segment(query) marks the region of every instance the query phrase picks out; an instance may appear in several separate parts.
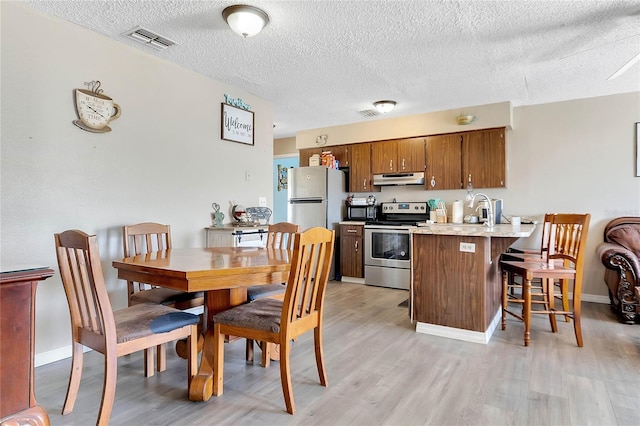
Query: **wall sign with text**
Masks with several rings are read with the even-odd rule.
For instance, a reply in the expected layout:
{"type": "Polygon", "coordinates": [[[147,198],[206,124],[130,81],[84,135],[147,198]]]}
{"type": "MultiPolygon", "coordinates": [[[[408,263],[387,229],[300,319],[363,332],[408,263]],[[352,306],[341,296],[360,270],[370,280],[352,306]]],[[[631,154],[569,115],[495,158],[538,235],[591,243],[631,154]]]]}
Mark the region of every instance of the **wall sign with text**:
{"type": "Polygon", "coordinates": [[[254,113],[250,111],[222,103],[222,120],[221,139],[250,145],[254,145],[254,113]]]}

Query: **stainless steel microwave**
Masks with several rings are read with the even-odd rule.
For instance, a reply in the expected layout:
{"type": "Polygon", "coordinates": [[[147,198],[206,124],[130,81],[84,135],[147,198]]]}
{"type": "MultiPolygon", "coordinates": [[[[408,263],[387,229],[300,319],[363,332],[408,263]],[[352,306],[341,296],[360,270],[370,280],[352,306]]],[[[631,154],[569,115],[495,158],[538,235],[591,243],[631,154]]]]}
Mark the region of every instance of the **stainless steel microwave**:
{"type": "Polygon", "coordinates": [[[362,221],[369,221],[376,220],[377,214],[377,207],[374,205],[365,205],[361,206],[357,205],[347,205],[347,220],[362,221]]]}

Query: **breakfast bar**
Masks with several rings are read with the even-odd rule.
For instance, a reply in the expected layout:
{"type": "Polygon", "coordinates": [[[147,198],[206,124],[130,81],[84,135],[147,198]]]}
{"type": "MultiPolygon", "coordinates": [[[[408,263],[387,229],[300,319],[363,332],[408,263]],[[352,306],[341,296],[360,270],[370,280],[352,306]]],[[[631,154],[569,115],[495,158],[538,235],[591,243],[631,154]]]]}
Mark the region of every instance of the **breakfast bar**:
{"type": "Polygon", "coordinates": [[[500,320],[501,300],[501,280],[499,266],[500,255],[519,238],[530,237],[535,228],[534,224],[515,226],[508,224],[498,224],[491,228],[481,225],[459,224],[427,224],[411,231],[411,320],[416,323],[416,332],[487,344],[500,320]]]}

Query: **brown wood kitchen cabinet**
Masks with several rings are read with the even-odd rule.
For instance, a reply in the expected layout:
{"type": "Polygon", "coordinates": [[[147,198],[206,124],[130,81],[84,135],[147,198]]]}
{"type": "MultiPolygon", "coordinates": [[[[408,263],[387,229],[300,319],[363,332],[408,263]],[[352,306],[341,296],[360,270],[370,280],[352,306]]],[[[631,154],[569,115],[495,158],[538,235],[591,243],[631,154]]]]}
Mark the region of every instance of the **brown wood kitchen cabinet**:
{"type": "Polygon", "coordinates": [[[331,152],[339,163],[339,167],[349,167],[350,162],[349,153],[349,145],[336,145],[334,146],[328,146],[320,148],[308,148],[299,150],[299,163],[300,167],[309,166],[309,160],[312,155],[317,154],[321,156],[323,152],[331,152]]]}
{"type": "Polygon", "coordinates": [[[465,187],[470,176],[474,188],[496,188],[505,186],[506,165],[504,128],[493,129],[433,136],[427,137],[427,166],[425,174],[425,189],[460,189],[465,187]]]}
{"type": "Polygon", "coordinates": [[[308,148],[306,149],[300,149],[299,152],[299,163],[300,167],[304,167],[309,166],[309,160],[312,155],[316,154],[321,155],[323,151],[323,148],[308,148]]]}
{"type": "Polygon", "coordinates": [[[461,167],[462,147],[461,142],[462,138],[461,134],[447,134],[445,135],[431,136],[426,138],[426,147],[427,167],[425,173],[425,185],[426,189],[442,190],[445,189],[460,189],[462,181],[461,167]]]}
{"type": "Polygon", "coordinates": [[[375,142],[372,143],[371,157],[371,174],[403,172],[419,172],[424,171],[426,166],[425,141],[425,137],[412,138],[375,142]]]}
{"type": "Polygon", "coordinates": [[[371,147],[374,143],[359,143],[350,146],[349,188],[349,192],[380,192],[381,188],[378,186],[373,186],[372,183],[373,182],[371,168],[371,147]]]}
{"type": "Polygon", "coordinates": [[[363,225],[347,225],[343,224],[340,228],[340,260],[341,276],[357,278],[364,278],[364,270],[363,265],[364,261],[363,250],[363,225]]]}
{"type": "Polygon", "coordinates": [[[493,129],[464,133],[462,139],[462,174],[465,186],[469,176],[471,176],[471,182],[475,188],[494,188],[505,187],[506,181],[505,134],[505,128],[493,129]]]}

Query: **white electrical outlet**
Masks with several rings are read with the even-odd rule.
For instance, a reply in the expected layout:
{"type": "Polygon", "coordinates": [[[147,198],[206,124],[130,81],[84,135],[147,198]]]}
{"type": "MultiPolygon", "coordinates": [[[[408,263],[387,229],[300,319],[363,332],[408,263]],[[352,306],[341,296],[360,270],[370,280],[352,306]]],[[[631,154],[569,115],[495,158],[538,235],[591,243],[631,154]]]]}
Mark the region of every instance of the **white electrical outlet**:
{"type": "Polygon", "coordinates": [[[267,201],[266,197],[259,197],[259,199],[258,203],[259,207],[266,207],[267,205],[267,201]]]}
{"type": "Polygon", "coordinates": [[[460,245],[460,251],[463,252],[475,253],[475,244],[473,243],[467,243],[461,242],[460,245]]]}

